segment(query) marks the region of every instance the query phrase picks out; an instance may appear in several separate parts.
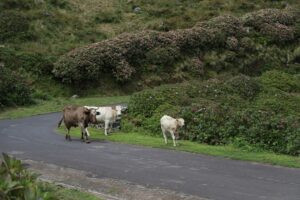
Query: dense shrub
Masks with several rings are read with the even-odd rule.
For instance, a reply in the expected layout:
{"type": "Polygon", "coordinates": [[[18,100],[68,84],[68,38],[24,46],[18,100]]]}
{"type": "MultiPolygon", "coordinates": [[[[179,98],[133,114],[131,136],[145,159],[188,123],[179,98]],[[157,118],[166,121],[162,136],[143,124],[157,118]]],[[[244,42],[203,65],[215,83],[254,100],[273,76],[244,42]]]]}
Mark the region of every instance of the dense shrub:
{"type": "Polygon", "coordinates": [[[52,199],[49,193],[45,191],[43,186],[38,184],[37,179],[37,175],[30,172],[25,169],[22,165],[21,161],[11,157],[3,153],[3,159],[0,163],[1,163],[0,170],[0,199],[6,200],[15,199],[29,200],[36,199],[45,199],[43,200],[52,199]]]}
{"type": "Polygon", "coordinates": [[[161,133],[160,120],[163,115],[167,115],[172,116],[176,118],[179,117],[180,109],[180,107],[178,106],[172,105],[168,103],[163,103],[165,104],[162,104],[155,109],[151,117],[146,118],[146,117],[142,120],[141,125],[144,128],[152,133],[156,135],[160,135],[161,133]]]}
{"type": "Polygon", "coordinates": [[[170,46],[162,48],[160,47],[152,49],[145,54],[146,57],[145,62],[148,64],[155,64],[164,66],[167,65],[171,65],[174,63],[175,59],[179,57],[179,49],[174,46],[175,47],[170,46]]]}
{"type": "Polygon", "coordinates": [[[299,131],[300,125],[299,116],[300,108],[298,105],[300,100],[297,94],[293,94],[291,88],[296,88],[299,83],[299,79],[291,75],[278,71],[272,71],[271,76],[268,71],[261,76],[266,80],[258,78],[252,78],[244,75],[230,76],[219,76],[216,78],[201,82],[191,82],[187,84],[168,85],[136,93],[130,98],[128,118],[133,124],[149,131],[153,134],[161,134],[159,120],[165,113],[174,117],[183,117],[186,123],[185,128],[181,130],[181,137],[189,140],[215,145],[226,144],[233,142],[239,145],[247,145],[280,153],[295,155],[299,155],[300,151],[299,140],[299,131]],[[286,81],[286,76],[289,77],[286,81]]]}
{"type": "Polygon", "coordinates": [[[300,92],[300,81],[293,75],[286,73],[282,71],[275,70],[271,70],[266,72],[259,78],[263,85],[268,88],[275,88],[279,89],[283,91],[290,92],[300,92]]]}
{"type": "Polygon", "coordinates": [[[300,112],[299,102],[300,100],[300,96],[296,94],[290,93],[288,93],[276,88],[268,88],[268,87],[263,89],[263,90],[257,97],[253,103],[253,105],[256,109],[260,110],[271,111],[277,114],[288,115],[298,115],[300,112]]]}
{"type": "Polygon", "coordinates": [[[253,99],[259,92],[261,87],[257,80],[256,80],[253,78],[244,75],[240,75],[232,78],[227,81],[226,82],[227,90],[229,93],[233,93],[237,94],[243,98],[248,99],[253,99]]]}
{"type": "Polygon", "coordinates": [[[293,28],[290,27],[282,24],[276,23],[272,25],[268,24],[263,24],[263,27],[261,28],[261,32],[266,35],[270,37],[271,37],[272,40],[282,42],[290,41],[294,40],[294,32],[293,28]]]}
{"type": "Polygon", "coordinates": [[[257,11],[247,14],[242,17],[243,23],[244,21],[245,25],[260,29],[261,28],[266,24],[273,24],[278,23],[286,25],[290,25],[294,23],[297,19],[299,16],[300,12],[295,10],[289,11],[289,10],[269,9],[264,9],[257,11]]]}
{"type": "Polygon", "coordinates": [[[216,103],[207,101],[209,102],[203,102],[199,104],[189,107],[185,108],[182,112],[182,116],[186,121],[186,132],[188,132],[187,137],[191,140],[214,145],[223,144],[228,143],[229,139],[235,136],[236,130],[234,125],[231,120],[231,111],[226,107],[220,105],[216,103]]]}
{"type": "Polygon", "coordinates": [[[300,151],[299,140],[299,131],[300,125],[299,116],[285,116],[277,113],[277,114],[272,111],[265,111],[249,108],[245,110],[240,110],[233,112],[226,107],[218,105],[213,107],[202,104],[203,105],[198,106],[196,110],[192,107],[188,109],[185,109],[182,115],[187,120],[186,129],[189,139],[208,144],[224,144],[229,143],[236,138],[244,140],[246,144],[249,144],[264,149],[270,150],[276,152],[294,155],[299,155],[300,151]]]}
{"type": "Polygon", "coordinates": [[[4,66],[0,66],[0,94],[1,92],[0,99],[0,107],[6,106],[21,105],[32,103],[31,94],[32,91],[30,87],[30,84],[24,75],[20,74],[22,73],[17,71],[12,71],[4,66]]]}
{"type": "Polygon", "coordinates": [[[62,79],[65,82],[70,82],[83,81],[89,78],[98,78],[103,71],[113,72],[117,80],[131,80],[134,72],[140,72],[140,63],[150,64],[167,65],[171,65],[180,57],[180,51],[185,53],[193,51],[195,49],[219,48],[221,46],[226,46],[226,38],[231,35],[240,35],[242,27],[241,24],[237,18],[227,16],[221,17],[199,25],[192,29],[190,29],[161,33],[154,31],[148,31],[132,34],[123,34],[113,39],[108,40],[85,47],[74,50],[64,56],[56,63],[53,71],[55,76],[62,79]],[[129,69],[129,73],[124,76],[125,70],[121,70],[120,63],[124,64],[125,68],[129,69]]]}
{"type": "Polygon", "coordinates": [[[296,47],[292,53],[291,57],[291,61],[296,63],[300,63],[300,47],[297,47],[297,49],[296,47]]]}
{"type": "MultiPolygon", "coordinates": [[[[74,83],[83,81],[93,78],[101,78],[101,74],[105,72],[113,73],[115,80],[123,82],[132,80],[136,76],[141,77],[149,72],[147,70],[149,65],[159,65],[159,70],[155,72],[167,71],[174,81],[181,81],[189,77],[175,70],[174,65],[181,61],[183,56],[194,57],[201,57],[201,60],[204,64],[204,69],[214,70],[218,72],[233,70],[250,75],[257,75],[266,70],[276,67],[280,67],[289,62],[287,55],[287,51],[276,45],[271,46],[270,44],[284,45],[288,41],[294,41],[298,38],[296,26],[297,18],[300,14],[298,11],[271,9],[266,9],[250,13],[240,18],[227,15],[217,17],[210,20],[198,23],[193,28],[170,31],[168,32],[146,31],[136,33],[122,34],[112,39],[107,40],[74,50],[60,58],[54,67],[53,74],[64,82],[74,83]]],[[[185,73],[192,74],[195,72],[194,66],[185,68],[185,73]]]]}
{"type": "Polygon", "coordinates": [[[187,59],[179,65],[181,66],[182,71],[188,71],[195,77],[199,77],[204,75],[204,63],[202,59],[198,57],[192,57],[187,59]]]}
{"type": "Polygon", "coordinates": [[[189,98],[186,92],[187,86],[183,85],[185,86],[167,86],[158,88],[154,90],[146,90],[133,94],[130,100],[129,105],[129,109],[131,114],[136,115],[141,115],[144,117],[151,117],[157,108],[161,105],[167,103],[174,105],[182,105],[186,104],[189,98]]]}
{"type": "Polygon", "coordinates": [[[271,150],[275,152],[284,153],[295,155],[299,155],[300,151],[299,140],[299,136],[300,124],[299,117],[285,117],[281,115],[270,112],[258,110],[249,109],[236,113],[235,118],[236,122],[235,122],[238,126],[239,136],[245,139],[248,143],[262,148],[271,150]]]}

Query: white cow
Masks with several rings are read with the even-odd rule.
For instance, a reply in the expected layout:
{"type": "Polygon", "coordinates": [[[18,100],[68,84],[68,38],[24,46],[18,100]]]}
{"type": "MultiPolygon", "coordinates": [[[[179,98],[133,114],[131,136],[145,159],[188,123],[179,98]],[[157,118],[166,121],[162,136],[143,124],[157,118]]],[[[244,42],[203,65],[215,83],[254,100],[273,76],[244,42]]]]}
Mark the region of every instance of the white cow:
{"type": "Polygon", "coordinates": [[[175,119],[167,115],[165,115],[160,119],[161,127],[162,131],[165,142],[167,145],[167,138],[166,134],[168,131],[171,135],[173,140],[173,145],[176,146],[176,139],[178,139],[179,135],[176,128],[184,126],[184,119],[180,118],[175,119]]]}
{"type": "MultiPolygon", "coordinates": [[[[89,106],[85,106],[86,108],[91,109],[96,109],[97,114],[96,115],[97,122],[95,123],[99,123],[104,122],[105,124],[105,135],[107,135],[108,131],[108,129],[112,127],[112,124],[116,121],[117,117],[121,115],[121,111],[122,107],[120,106],[116,106],[115,108],[109,107],[103,107],[89,106]]],[[[87,129],[86,127],[86,131],[89,136],[89,133],[87,129]]]]}

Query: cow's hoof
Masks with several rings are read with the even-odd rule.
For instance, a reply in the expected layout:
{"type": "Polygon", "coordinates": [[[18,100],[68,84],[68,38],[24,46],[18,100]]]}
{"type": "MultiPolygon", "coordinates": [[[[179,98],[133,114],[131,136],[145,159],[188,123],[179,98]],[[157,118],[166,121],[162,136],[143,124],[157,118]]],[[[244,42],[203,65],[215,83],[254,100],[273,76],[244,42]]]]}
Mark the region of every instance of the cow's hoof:
{"type": "Polygon", "coordinates": [[[88,140],[85,142],[88,144],[91,142],[88,140]]]}

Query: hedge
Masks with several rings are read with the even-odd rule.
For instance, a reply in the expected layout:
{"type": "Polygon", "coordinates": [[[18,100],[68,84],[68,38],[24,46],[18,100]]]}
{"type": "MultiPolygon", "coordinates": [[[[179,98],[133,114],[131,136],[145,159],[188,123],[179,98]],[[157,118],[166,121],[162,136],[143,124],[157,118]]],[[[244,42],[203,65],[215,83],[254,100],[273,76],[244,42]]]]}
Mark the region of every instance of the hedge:
{"type": "MultiPolygon", "coordinates": [[[[172,74],[176,73],[175,63],[181,62],[187,57],[199,56],[204,58],[204,63],[207,63],[205,55],[213,51],[218,55],[224,54],[217,65],[226,66],[233,68],[240,68],[240,72],[248,74],[259,73],[267,69],[252,69],[255,64],[260,63],[263,65],[276,58],[282,63],[286,62],[286,54],[279,48],[280,52],[275,51],[276,46],[266,45],[266,42],[272,44],[286,44],[280,42],[295,41],[299,38],[294,27],[299,25],[300,12],[291,10],[265,9],[248,14],[239,18],[227,15],[214,18],[210,20],[196,24],[193,28],[164,32],[160,32],[147,30],[137,33],[128,33],[122,34],[117,37],[83,47],[75,49],[63,56],[56,62],[53,71],[54,75],[65,83],[80,83],[92,79],[101,79],[101,75],[105,73],[112,73],[116,82],[127,82],[132,80],[137,76],[148,73],[146,65],[156,65],[172,74]],[[249,48],[253,53],[249,55],[249,48]],[[276,54],[268,57],[270,53],[276,54]]],[[[188,68],[187,73],[193,73],[193,70],[188,68]]],[[[211,63],[205,67],[215,66],[211,63]]],[[[270,63],[278,63],[278,60],[276,60],[270,63]]]]}

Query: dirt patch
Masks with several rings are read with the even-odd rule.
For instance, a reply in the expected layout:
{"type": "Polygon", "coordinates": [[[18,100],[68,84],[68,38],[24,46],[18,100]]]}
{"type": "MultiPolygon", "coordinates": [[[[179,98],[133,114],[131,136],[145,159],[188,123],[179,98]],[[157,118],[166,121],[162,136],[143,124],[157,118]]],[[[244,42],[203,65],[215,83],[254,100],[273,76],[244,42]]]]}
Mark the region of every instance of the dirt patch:
{"type": "Polygon", "coordinates": [[[104,178],[96,178],[96,175],[84,171],[61,167],[56,165],[40,162],[29,160],[23,160],[23,162],[28,168],[30,170],[36,173],[40,174],[40,178],[41,180],[50,182],[70,188],[75,188],[83,191],[87,191],[94,194],[99,197],[108,200],[142,200],[140,199],[147,200],[208,200],[206,199],[195,196],[188,195],[169,190],[156,188],[149,188],[139,185],[131,183],[126,181],[104,178]]]}

